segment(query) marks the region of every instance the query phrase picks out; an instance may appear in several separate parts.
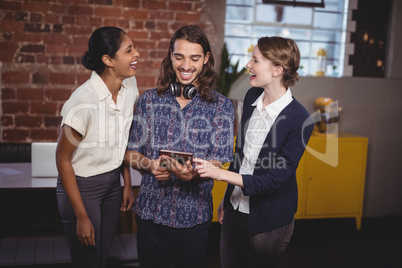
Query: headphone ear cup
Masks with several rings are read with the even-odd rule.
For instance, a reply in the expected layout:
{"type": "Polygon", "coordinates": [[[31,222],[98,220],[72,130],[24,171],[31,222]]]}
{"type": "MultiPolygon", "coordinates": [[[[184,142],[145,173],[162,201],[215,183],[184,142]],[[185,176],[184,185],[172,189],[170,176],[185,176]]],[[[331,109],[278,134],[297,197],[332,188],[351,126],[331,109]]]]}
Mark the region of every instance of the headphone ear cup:
{"type": "Polygon", "coordinates": [[[180,84],[176,82],[172,82],[174,83],[171,83],[170,88],[170,94],[173,96],[179,97],[181,95],[180,84]]]}
{"type": "Polygon", "coordinates": [[[198,91],[196,87],[192,84],[190,84],[186,86],[185,87],[183,90],[183,96],[187,99],[191,99],[196,96],[196,95],[198,91]]]}

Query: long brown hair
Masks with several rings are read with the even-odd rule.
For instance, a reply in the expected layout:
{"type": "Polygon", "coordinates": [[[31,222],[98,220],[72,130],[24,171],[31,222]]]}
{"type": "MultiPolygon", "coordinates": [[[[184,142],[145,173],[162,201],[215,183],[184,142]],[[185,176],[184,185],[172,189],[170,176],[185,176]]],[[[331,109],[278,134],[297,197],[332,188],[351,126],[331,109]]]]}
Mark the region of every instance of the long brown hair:
{"type": "Polygon", "coordinates": [[[258,47],[263,56],[271,61],[274,66],[281,66],[283,70],[282,84],[287,88],[294,85],[299,79],[299,75],[297,72],[300,62],[300,54],[299,49],[294,40],[277,36],[270,37],[263,37],[258,40],[258,47]]]}
{"type": "Polygon", "coordinates": [[[197,78],[198,86],[198,93],[201,97],[203,99],[207,101],[214,101],[210,93],[214,88],[214,85],[217,79],[217,74],[214,68],[214,59],[207,36],[201,28],[195,25],[189,25],[181,28],[175,32],[170,41],[169,50],[160,67],[160,73],[157,82],[157,91],[159,96],[162,96],[169,88],[171,83],[176,80],[176,75],[172,65],[171,56],[171,51],[173,51],[174,44],[176,40],[185,40],[189,42],[199,44],[203,49],[204,57],[209,52],[210,56],[208,62],[203,67],[197,78]]]}

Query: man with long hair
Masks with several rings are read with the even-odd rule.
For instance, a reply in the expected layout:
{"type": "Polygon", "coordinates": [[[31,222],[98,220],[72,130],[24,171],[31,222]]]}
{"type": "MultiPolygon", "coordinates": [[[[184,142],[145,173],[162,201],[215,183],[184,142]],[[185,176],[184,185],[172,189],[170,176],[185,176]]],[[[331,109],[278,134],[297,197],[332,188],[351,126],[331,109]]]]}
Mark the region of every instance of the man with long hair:
{"type": "Polygon", "coordinates": [[[138,255],[141,267],[200,267],[204,267],[205,255],[208,238],[208,230],[212,217],[213,204],[211,191],[213,186],[213,180],[206,178],[201,179],[190,160],[181,162],[172,157],[159,155],[161,150],[179,151],[210,162],[214,166],[220,167],[222,162],[231,162],[233,157],[233,131],[234,111],[230,100],[213,90],[217,75],[214,69],[214,58],[206,35],[198,26],[190,25],[178,29],[171,39],[168,52],[162,63],[156,88],[147,90],[139,99],[130,133],[129,142],[126,154],[126,163],[143,174],[139,193],[134,210],[136,214],[138,255]]]}

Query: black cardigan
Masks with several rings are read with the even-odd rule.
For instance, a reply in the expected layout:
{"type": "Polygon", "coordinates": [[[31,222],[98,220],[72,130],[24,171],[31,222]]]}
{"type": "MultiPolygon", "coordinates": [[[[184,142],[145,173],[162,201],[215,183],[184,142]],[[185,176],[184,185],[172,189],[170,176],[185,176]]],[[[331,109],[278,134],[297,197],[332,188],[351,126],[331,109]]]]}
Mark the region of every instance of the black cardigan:
{"type": "MultiPolygon", "coordinates": [[[[271,231],[287,224],[292,221],[297,210],[298,192],[296,178],[296,170],[312,132],[314,124],[309,114],[303,106],[297,101],[294,98],[289,105],[284,108],[275,121],[268,134],[259,155],[259,160],[256,164],[253,175],[242,175],[244,187],[242,189],[244,195],[250,197],[250,233],[254,234],[271,231]]],[[[263,88],[251,88],[247,93],[244,100],[242,117],[236,140],[235,157],[229,168],[230,171],[239,172],[240,165],[243,158],[243,151],[245,136],[250,118],[256,106],[251,106],[263,92],[263,88]]],[[[230,197],[235,186],[229,183],[224,198],[224,209],[230,202],[230,197]]]]}

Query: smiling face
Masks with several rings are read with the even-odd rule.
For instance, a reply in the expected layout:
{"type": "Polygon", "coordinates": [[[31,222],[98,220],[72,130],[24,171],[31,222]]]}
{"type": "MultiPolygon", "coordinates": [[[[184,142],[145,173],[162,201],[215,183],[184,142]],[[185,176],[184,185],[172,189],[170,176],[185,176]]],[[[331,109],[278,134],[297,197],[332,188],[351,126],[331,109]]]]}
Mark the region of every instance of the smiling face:
{"type": "Polygon", "coordinates": [[[277,70],[282,67],[278,66],[274,66],[270,60],[264,57],[256,45],[252,54],[252,59],[248,62],[246,66],[249,70],[251,76],[250,79],[250,85],[254,87],[258,87],[265,88],[269,87],[272,83],[276,83],[278,80],[278,75],[282,74],[277,70]]]}
{"type": "Polygon", "coordinates": [[[122,34],[122,41],[121,45],[119,49],[116,53],[114,58],[112,60],[114,63],[114,71],[116,75],[124,79],[135,75],[136,71],[137,58],[139,57],[139,52],[134,48],[133,43],[131,39],[127,34],[122,34]]]}
{"type": "Polygon", "coordinates": [[[194,81],[203,68],[203,65],[207,63],[209,59],[209,52],[205,55],[204,55],[202,46],[196,43],[192,43],[181,39],[177,39],[174,44],[173,49],[171,52],[171,56],[172,66],[177,78],[182,86],[192,83],[197,87],[197,81],[194,81]]]}

